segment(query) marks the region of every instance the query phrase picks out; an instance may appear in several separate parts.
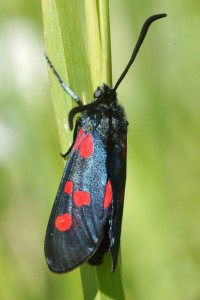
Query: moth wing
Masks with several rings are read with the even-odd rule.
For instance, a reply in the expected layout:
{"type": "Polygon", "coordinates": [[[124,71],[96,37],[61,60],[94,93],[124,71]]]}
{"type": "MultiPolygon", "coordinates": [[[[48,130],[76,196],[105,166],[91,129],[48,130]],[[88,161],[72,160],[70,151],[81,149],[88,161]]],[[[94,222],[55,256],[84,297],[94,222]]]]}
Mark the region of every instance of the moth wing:
{"type": "Polygon", "coordinates": [[[112,258],[112,271],[114,272],[117,262],[118,255],[120,242],[121,230],[123,211],[124,198],[126,178],[126,160],[127,142],[127,138],[128,137],[124,136],[124,147],[121,149],[117,146],[113,153],[109,158],[109,168],[108,175],[112,185],[113,198],[112,205],[112,210],[110,218],[110,228],[109,232],[110,242],[110,246],[109,251],[112,258]]]}
{"type": "Polygon", "coordinates": [[[67,272],[77,267],[87,260],[96,252],[104,234],[104,227],[111,212],[103,208],[105,191],[107,180],[107,168],[106,164],[107,158],[107,153],[104,145],[97,131],[91,133],[86,133],[81,129],[76,140],[67,162],[51,213],[47,229],[45,240],[45,254],[48,266],[53,272],[60,273],[67,272]]]}

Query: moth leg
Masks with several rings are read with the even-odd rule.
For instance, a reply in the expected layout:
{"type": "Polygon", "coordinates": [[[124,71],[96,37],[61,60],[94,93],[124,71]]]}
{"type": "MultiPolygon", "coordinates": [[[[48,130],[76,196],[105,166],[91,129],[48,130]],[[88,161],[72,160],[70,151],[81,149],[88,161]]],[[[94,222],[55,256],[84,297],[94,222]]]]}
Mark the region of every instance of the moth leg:
{"type": "Polygon", "coordinates": [[[78,123],[78,119],[77,121],[74,129],[73,138],[73,142],[69,149],[68,148],[67,152],[63,153],[61,152],[60,154],[62,158],[63,156],[64,160],[70,153],[74,145],[77,135],[78,129],[80,126],[79,121],[78,123]]]}
{"type": "Polygon", "coordinates": [[[64,159],[68,156],[71,151],[73,147],[73,143],[68,150],[66,150],[68,151],[64,153],[60,152],[60,156],[64,158],[64,159]]]}

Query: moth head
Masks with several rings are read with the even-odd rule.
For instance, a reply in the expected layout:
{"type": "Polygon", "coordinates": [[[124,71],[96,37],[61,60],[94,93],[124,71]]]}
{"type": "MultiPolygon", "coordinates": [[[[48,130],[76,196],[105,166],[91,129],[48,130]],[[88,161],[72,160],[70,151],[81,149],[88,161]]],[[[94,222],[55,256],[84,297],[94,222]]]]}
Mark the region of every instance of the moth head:
{"type": "Polygon", "coordinates": [[[103,100],[104,98],[105,102],[108,102],[109,100],[113,100],[116,99],[116,94],[115,90],[111,89],[109,86],[104,83],[104,84],[101,85],[103,86],[98,87],[96,91],[95,90],[93,97],[94,95],[94,101],[101,99],[103,100]]]}

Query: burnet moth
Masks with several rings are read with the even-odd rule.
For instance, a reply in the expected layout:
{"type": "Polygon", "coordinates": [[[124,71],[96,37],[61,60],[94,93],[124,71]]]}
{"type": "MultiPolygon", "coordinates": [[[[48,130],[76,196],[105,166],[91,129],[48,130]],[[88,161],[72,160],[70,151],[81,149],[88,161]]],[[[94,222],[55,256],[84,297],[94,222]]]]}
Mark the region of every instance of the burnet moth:
{"type": "Polygon", "coordinates": [[[120,241],[123,205],[126,177],[126,152],[127,130],[128,122],[125,115],[124,110],[117,102],[116,90],[128,71],[134,60],[145,37],[151,23],[161,18],[166,17],[166,14],[157,14],[147,19],[143,26],[130,60],[122,74],[113,88],[104,84],[95,91],[93,101],[89,104],[83,106],[82,102],[61,79],[47,56],[46,58],[49,65],[63,89],[77,102],[78,106],[71,109],[68,116],[70,129],[73,130],[73,118],[78,113],[82,113],[77,119],[75,126],[73,142],[71,147],[63,157],[69,156],[64,171],[52,210],[47,228],[45,242],[45,252],[46,260],[50,270],[56,273],[62,273],[70,271],[86,262],[92,265],[96,265],[100,264],[105,252],[109,251],[112,262],[112,273],[115,269],[118,255],[120,241]]]}

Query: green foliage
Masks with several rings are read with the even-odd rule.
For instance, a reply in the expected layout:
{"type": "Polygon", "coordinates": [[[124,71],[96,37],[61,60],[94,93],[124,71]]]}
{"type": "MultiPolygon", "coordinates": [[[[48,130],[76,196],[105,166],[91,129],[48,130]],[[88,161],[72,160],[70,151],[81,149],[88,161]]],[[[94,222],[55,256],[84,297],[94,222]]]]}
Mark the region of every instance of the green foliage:
{"type": "MultiPolygon", "coordinates": [[[[113,72],[113,83],[115,83],[129,58],[143,21],[153,13],[167,12],[168,17],[152,26],[134,65],[118,91],[118,98],[125,108],[129,119],[127,184],[121,246],[123,281],[127,300],[184,300],[200,298],[200,247],[199,236],[200,218],[199,185],[200,175],[199,152],[200,144],[199,140],[200,126],[199,112],[200,108],[199,96],[200,92],[199,79],[200,43],[198,38],[199,18],[199,2],[178,0],[148,1],[117,0],[110,2],[113,72]]],[[[43,30],[39,16],[40,6],[38,2],[21,0],[13,2],[2,0],[0,6],[1,71],[0,132],[1,147],[0,152],[0,175],[1,189],[0,212],[0,263],[1,267],[0,300],[38,300],[69,299],[83,299],[79,269],[61,277],[50,273],[44,260],[43,243],[47,222],[63,169],[63,162],[59,156],[60,146],[46,72],[47,67],[43,55],[45,48],[42,42],[43,30]]],[[[65,57],[51,56],[54,64],[65,81],[68,82],[65,57]]],[[[63,101],[63,109],[67,112],[71,105],[71,99],[58,87],[58,101],[63,101]]],[[[79,81],[74,89],[81,97],[83,92],[81,80],[84,76],[80,74],[79,81]]],[[[78,0],[78,7],[81,18],[81,25],[85,22],[82,9],[83,1],[78,0]]],[[[62,137],[62,151],[67,149],[70,141],[62,137]]],[[[87,99],[92,99],[93,84],[88,89],[87,99]]],[[[56,48],[56,36],[51,45],[56,48]]],[[[51,84],[58,84],[52,76],[51,84]]],[[[88,279],[91,286],[93,282],[88,279]]]]}
{"type": "MultiPolygon", "coordinates": [[[[92,85],[97,87],[97,83],[101,84],[103,76],[105,80],[111,79],[110,56],[109,23],[108,2],[103,4],[99,5],[98,1],[86,1],[86,18],[88,37],[88,46],[90,57],[90,69],[87,62],[84,42],[75,0],[70,0],[66,2],[61,0],[53,1],[44,1],[43,6],[44,29],[45,35],[47,52],[52,61],[55,57],[58,65],[60,64],[59,59],[63,60],[66,67],[62,68],[66,71],[70,88],[83,98],[89,99],[89,94],[92,85]],[[52,42],[56,40],[56,44],[52,42]]],[[[114,276],[111,272],[111,264],[105,259],[101,266],[96,268],[96,276],[95,269],[91,267],[86,267],[82,268],[81,273],[83,285],[84,299],[94,299],[95,293],[102,299],[124,299],[124,295],[119,266],[116,270],[114,276]]],[[[65,96],[59,99],[60,91],[60,87],[56,81],[54,75],[51,73],[51,87],[58,127],[61,139],[61,144],[67,137],[66,127],[68,130],[67,118],[68,112],[64,109],[66,101],[65,96]]],[[[55,66],[54,59],[52,64],[55,66]]]]}

